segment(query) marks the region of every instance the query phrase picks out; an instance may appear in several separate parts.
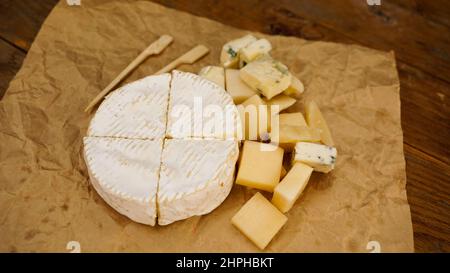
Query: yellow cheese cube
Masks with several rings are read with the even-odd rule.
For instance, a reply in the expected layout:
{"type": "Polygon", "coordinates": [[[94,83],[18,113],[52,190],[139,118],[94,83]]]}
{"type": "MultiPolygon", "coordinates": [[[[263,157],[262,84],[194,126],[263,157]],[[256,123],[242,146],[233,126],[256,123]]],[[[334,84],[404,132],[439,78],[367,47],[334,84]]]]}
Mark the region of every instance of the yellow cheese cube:
{"type": "Polygon", "coordinates": [[[302,82],[297,78],[296,77],[291,75],[291,83],[287,89],[283,92],[284,94],[292,97],[299,98],[300,96],[304,91],[304,86],[302,82]]]}
{"type": "Polygon", "coordinates": [[[254,60],[261,55],[269,53],[272,48],[272,47],[269,41],[265,39],[260,39],[258,40],[253,42],[244,47],[240,50],[240,57],[239,66],[242,67],[254,60]]]}
{"type": "Polygon", "coordinates": [[[242,150],[242,156],[236,180],[236,184],[272,192],[276,185],[279,183],[284,151],[280,148],[273,145],[250,141],[245,141],[242,150]]]}
{"type": "Polygon", "coordinates": [[[291,76],[286,66],[276,61],[269,58],[258,58],[258,59],[248,64],[240,70],[240,76],[243,81],[255,90],[259,92],[264,95],[268,99],[270,99],[277,95],[281,93],[288,88],[291,82],[291,76]]]}
{"type": "Polygon", "coordinates": [[[321,130],[321,142],[329,146],[334,146],[334,142],[332,138],[331,133],[327,124],[317,104],[313,101],[312,101],[307,104],[306,109],[306,118],[309,126],[317,128],[321,130]]]}
{"type": "Polygon", "coordinates": [[[276,96],[271,99],[266,101],[267,105],[271,106],[276,105],[278,105],[278,111],[271,111],[271,115],[276,114],[288,108],[294,104],[296,103],[296,99],[293,98],[289,96],[282,94],[276,96]]]}
{"type": "Polygon", "coordinates": [[[221,87],[225,89],[225,80],[224,69],[223,67],[215,66],[207,66],[203,68],[202,68],[198,74],[200,76],[215,83],[221,87]]]}
{"type": "Polygon", "coordinates": [[[311,175],[314,169],[302,163],[295,163],[285,177],[277,186],[274,191],[272,202],[281,212],[285,213],[290,210],[306,186],[311,175]]]}
{"type": "Polygon", "coordinates": [[[298,112],[294,113],[285,113],[279,114],[279,122],[280,126],[286,125],[291,126],[307,126],[307,124],[302,113],[298,112]]]}
{"type": "Polygon", "coordinates": [[[265,101],[258,95],[254,95],[246,100],[238,106],[238,108],[240,115],[243,133],[243,139],[251,140],[255,140],[259,139],[260,135],[263,133],[269,132],[270,128],[270,113],[265,101]]]}
{"type": "Polygon", "coordinates": [[[250,35],[247,35],[240,38],[231,41],[225,44],[222,49],[220,59],[221,64],[226,68],[236,68],[238,67],[239,57],[239,53],[240,49],[257,40],[254,36],[250,35]]]}
{"type": "Polygon", "coordinates": [[[241,80],[239,74],[239,70],[235,69],[226,69],[225,72],[226,84],[226,88],[227,92],[231,95],[235,104],[239,104],[243,102],[249,98],[257,94],[257,92],[255,91],[246,84],[241,80]]]}
{"type": "Polygon", "coordinates": [[[284,215],[274,206],[260,193],[256,193],[233,217],[231,221],[234,226],[254,243],[259,249],[264,249],[284,225],[288,218],[284,215]]]}

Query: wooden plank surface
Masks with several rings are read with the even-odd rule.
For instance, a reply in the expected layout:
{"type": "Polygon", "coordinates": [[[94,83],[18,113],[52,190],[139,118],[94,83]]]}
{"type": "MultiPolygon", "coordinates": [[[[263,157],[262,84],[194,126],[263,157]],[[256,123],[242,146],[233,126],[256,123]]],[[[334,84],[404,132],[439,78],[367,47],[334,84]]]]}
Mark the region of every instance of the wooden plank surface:
{"type": "MultiPolygon", "coordinates": [[[[449,17],[450,3],[444,0],[429,1],[423,0],[382,0],[382,6],[368,7],[363,0],[347,0],[335,1],[317,0],[313,1],[305,0],[290,1],[285,0],[210,1],[206,0],[188,1],[153,0],[164,5],[240,28],[272,34],[290,35],[308,39],[360,44],[381,50],[395,50],[401,84],[402,119],[407,167],[407,191],[412,214],[416,252],[450,252],[450,206],[449,201],[450,191],[450,110],[449,106],[450,88],[450,41],[449,17]]],[[[53,0],[34,1],[30,0],[2,0],[0,6],[0,95],[19,66],[47,14],[57,1],[53,0]]]]}
{"type": "Polygon", "coordinates": [[[0,99],[2,98],[10,82],[20,67],[26,54],[5,41],[0,39],[0,99]]]}

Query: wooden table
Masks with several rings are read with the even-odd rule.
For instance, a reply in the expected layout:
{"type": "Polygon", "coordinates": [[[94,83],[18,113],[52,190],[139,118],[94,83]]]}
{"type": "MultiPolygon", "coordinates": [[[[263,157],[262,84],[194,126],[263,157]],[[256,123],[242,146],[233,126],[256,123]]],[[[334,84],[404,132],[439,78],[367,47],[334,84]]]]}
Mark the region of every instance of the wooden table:
{"type": "MultiPolygon", "coordinates": [[[[450,252],[450,51],[450,3],[446,0],[381,0],[381,6],[369,6],[365,0],[274,0],[260,1],[256,0],[236,1],[187,0],[183,1],[155,0],[163,5],[215,20],[240,28],[272,34],[291,35],[307,39],[359,44],[377,49],[395,51],[401,83],[402,125],[404,136],[404,148],[407,166],[407,192],[412,214],[414,232],[415,248],[417,252],[450,252]]],[[[1,0],[0,5],[0,98],[19,68],[42,23],[58,0],[1,0]]]]}

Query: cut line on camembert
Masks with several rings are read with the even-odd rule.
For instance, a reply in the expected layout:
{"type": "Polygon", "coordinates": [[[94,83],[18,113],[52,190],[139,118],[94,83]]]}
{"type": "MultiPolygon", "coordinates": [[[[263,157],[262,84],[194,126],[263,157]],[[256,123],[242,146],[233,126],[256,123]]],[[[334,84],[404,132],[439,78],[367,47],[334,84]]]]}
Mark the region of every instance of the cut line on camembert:
{"type": "Polygon", "coordinates": [[[228,195],[232,187],[236,162],[239,154],[238,141],[241,125],[238,111],[230,95],[221,87],[194,74],[177,71],[160,75],[150,76],[124,86],[109,94],[100,106],[91,121],[84,143],[84,156],[92,185],[103,199],[118,212],[137,222],[149,225],[159,224],[164,225],[193,216],[207,214],[220,205],[228,195]],[[196,120],[188,120],[185,115],[180,116],[175,113],[178,107],[194,108],[196,99],[200,98],[205,108],[208,104],[224,111],[222,117],[211,115],[201,118],[201,127],[207,130],[194,130],[196,120]],[[191,130],[178,130],[176,126],[181,120],[191,130]]]}

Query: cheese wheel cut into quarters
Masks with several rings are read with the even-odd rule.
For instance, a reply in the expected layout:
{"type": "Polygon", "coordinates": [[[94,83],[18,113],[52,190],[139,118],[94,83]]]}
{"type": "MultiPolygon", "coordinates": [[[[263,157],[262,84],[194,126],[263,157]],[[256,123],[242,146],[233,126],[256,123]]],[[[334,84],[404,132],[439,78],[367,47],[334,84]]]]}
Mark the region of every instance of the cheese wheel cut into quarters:
{"type": "Polygon", "coordinates": [[[149,225],[164,225],[193,216],[207,214],[213,210],[223,202],[230,192],[234,179],[235,164],[238,157],[238,132],[240,124],[239,115],[230,95],[222,88],[194,74],[177,71],[160,75],[150,76],[124,86],[111,93],[105,98],[92,119],[84,141],[84,156],[91,182],[98,194],[114,209],[134,221],[149,225]],[[179,106],[192,110],[200,98],[204,107],[211,104],[215,109],[231,112],[228,117],[224,111],[222,120],[207,115],[199,121],[209,130],[187,130],[177,133],[176,126],[183,122],[192,127],[198,126],[198,120],[190,120],[172,113],[179,106]],[[224,128],[211,128],[211,120],[212,120],[224,128]]]}

